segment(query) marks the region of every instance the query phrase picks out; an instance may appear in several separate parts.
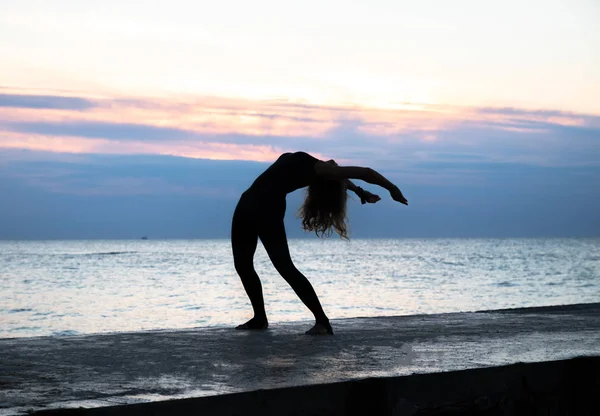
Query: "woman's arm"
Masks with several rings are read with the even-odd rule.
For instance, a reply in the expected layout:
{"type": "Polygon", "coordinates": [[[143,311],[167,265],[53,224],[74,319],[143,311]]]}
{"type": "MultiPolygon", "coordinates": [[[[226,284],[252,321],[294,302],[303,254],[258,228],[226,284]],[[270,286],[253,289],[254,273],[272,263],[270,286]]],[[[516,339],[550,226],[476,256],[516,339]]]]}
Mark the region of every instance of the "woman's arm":
{"type": "Polygon", "coordinates": [[[368,167],[350,166],[338,166],[330,163],[318,161],[315,165],[315,170],[318,176],[322,176],[340,180],[347,179],[358,179],[384,188],[390,192],[394,186],[391,182],[373,169],[368,167]]]}
{"type": "Polygon", "coordinates": [[[353,182],[348,179],[345,179],[346,184],[346,188],[354,192],[360,199],[362,204],[368,203],[374,203],[380,200],[380,197],[371,193],[371,192],[365,190],[359,186],[355,185],[353,182]]]}
{"type": "Polygon", "coordinates": [[[347,190],[348,189],[352,191],[353,192],[359,197],[361,197],[360,191],[358,186],[357,186],[352,182],[348,179],[345,180],[347,190]]]}
{"type": "Polygon", "coordinates": [[[315,165],[315,171],[317,175],[341,180],[348,179],[358,179],[382,187],[390,192],[391,197],[395,200],[408,206],[406,198],[402,194],[398,187],[391,182],[382,175],[373,169],[368,167],[348,166],[338,166],[324,162],[317,162],[315,165]]]}

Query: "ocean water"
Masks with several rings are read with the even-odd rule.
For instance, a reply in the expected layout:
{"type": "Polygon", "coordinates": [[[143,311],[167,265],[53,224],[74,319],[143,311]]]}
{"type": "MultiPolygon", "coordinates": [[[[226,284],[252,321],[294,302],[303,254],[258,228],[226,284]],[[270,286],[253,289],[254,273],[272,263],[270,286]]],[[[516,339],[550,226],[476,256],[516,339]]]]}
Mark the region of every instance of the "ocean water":
{"type": "MultiPolygon", "coordinates": [[[[0,338],[56,335],[236,325],[252,317],[250,304],[233,267],[229,240],[119,240],[115,241],[0,241],[0,338]]],[[[309,239],[290,240],[290,250],[295,264],[312,282],[330,319],[369,316],[421,314],[563,304],[600,301],[600,239],[369,239],[346,242],[332,238],[327,240],[309,239]]],[[[267,310],[271,324],[288,321],[311,320],[312,316],[272,266],[263,248],[259,243],[254,264],[262,280],[267,310]]]]}

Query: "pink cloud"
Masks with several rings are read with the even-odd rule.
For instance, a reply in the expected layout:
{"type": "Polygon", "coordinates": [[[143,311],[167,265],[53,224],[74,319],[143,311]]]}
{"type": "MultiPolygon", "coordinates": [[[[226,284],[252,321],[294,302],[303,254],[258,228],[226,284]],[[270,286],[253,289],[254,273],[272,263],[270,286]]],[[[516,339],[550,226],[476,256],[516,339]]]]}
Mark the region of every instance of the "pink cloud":
{"type": "Polygon", "coordinates": [[[376,147],[388,149],[418,142],[431,148],[450,145],[463,146],[475,146],[486,140],[489,132],[504,131],[510,139],[511,134],[529,133],[533,134],[546,133],[558,126],[581,127],[599,125],[600,117],[554,111],[480,108],[403,103],[392,110],[343,106],[330,107],[280,101],[257,101],[216,97],[177,97],[163,98],[95,97],[83,97],[91,105],[82,110],[71,110],[63,108],[30,108],[0,107],[0,148],[25,149],[70,153],[161,154],[196,158],[271,161],[283,152],[297,150],[306,144],[317,157],[353,160],[338,153],[367,154],[374,152],[376,147]],[[126,126],[141,127],[135,137],[103,137],[101,132],[87,138],[85,133],[87,124],[97,126],[126,126]],[[10,126],[49,123],[57,133],[17,131],[10,126]],[[79,131],[60,134],[61,127],[76,124],[79,131]],[[152,139],[144,137],[144,131],[159,130],[152,139]],[[473,131],[485,130],[483,137],[477,137],[473,131]],[[470,135],[460,136],[460,131],[468,131],[470,135]]]}

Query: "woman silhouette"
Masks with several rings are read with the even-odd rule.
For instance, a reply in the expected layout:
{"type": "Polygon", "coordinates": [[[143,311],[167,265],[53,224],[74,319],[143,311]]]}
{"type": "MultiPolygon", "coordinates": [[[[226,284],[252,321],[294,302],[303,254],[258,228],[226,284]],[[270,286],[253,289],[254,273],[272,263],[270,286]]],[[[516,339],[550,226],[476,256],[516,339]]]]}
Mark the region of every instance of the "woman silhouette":
{"type": "Polygon", "coordinates": [[[264,171],[242,195],[234,211],[231,234],[234,265],[252,305],[255,317],[235,328],[241,330],[260,330],[268,327],[261,282],[252,264],[259,237],[275,268],[314,315],[316,323],[306,334],[333,334],[331,325],[310,282],[294,265],[290,256],[284,225],[284,217],[286,209],[286,195],[300,188],[308,187],[306,197],[300,211],[304,231],[313,231],[318,235],[330,235],[332,227],[342,238],[347,239],[346,212],[347,189],[356,193],[363,203],[374,203],[380,200],[379,196],[370,193],[352,183],[349,179],[357,179],[386,188],[394,200],[407,205],[407,201],[397,186],[369,167],[339,166],[332,160],[324,162],[304,152],[283,153],[269,168],[264,171]]]}

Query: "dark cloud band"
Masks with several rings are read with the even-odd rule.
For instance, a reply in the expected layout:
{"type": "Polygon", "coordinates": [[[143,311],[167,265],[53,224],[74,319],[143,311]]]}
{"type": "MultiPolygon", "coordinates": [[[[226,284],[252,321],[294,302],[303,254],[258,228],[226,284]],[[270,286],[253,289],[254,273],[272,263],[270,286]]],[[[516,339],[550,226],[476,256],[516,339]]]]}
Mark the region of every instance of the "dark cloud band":
{"type": "Polygon", "coordinates": [[[4,94],[0,93],[0,107],[20,108],[39,109],[81,110],[84,110],[92,108],[96,106],[94,102],[83,98],[77,97],[54,96],[48,95],[31,95],[9,94],[4,94]]]}

